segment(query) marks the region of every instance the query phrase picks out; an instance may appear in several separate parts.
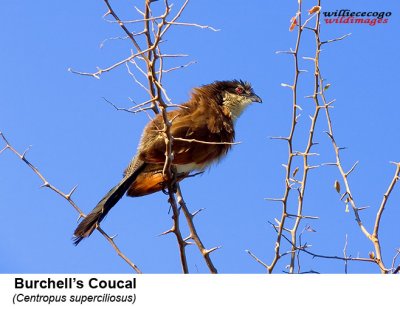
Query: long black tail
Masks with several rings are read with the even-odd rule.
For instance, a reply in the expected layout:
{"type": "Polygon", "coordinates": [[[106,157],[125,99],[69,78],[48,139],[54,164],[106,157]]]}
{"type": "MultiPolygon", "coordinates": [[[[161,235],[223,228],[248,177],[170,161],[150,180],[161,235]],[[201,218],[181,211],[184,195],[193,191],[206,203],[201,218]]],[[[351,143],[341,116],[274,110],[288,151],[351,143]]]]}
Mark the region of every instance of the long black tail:
{"type": "Polygon", "coordinates": [[[114,187],[108,192],[96,206],[84,219],[78,226],[74,232],[74,237],[73,241],[75,245],[78,245],[83,238],[90,236],[93,231],[104,218],[111,209],[123,196],[128,189],[145,167],[145,163],[137,160],[133,170],[128,174],[114,187]]]}

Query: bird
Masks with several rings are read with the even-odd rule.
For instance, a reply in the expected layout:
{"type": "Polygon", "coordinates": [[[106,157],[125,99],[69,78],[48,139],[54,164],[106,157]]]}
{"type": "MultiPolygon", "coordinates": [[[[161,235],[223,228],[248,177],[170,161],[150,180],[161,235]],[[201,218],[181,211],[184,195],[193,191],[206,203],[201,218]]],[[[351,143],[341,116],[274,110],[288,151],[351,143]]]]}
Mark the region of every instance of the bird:
{"type": "MultiPolygon", "coordinates": [[[[190,99],[176,109],[167,112],[167,119],[171,123],[170,132],[173,138],[172,149],[173,158],[172,164],[176,171],[177,181],[181,181],[195,171],[203,171],[212,164],[219,161],[227,154],[234,142],[235,134],[234,127],[237,119],[250,104],[256,102],[262,103],[262,99],[255,93],[250,83],[235,79],[226,81],[217,81],[192,89],[190,99]]],[[[138,197],[166,190],[168,183],[163,172],[166,158],[166,146],[163,134],[164,121],[162,115],[158,114],[145,126],[135,155],[124,172],[122,180],[107,193],[98,203],[95,207],[80,223],[75,230],[73,242],[77,246],[84,238],[89,237],[109,212],[125,194],[131,197],[138,197]]]]}

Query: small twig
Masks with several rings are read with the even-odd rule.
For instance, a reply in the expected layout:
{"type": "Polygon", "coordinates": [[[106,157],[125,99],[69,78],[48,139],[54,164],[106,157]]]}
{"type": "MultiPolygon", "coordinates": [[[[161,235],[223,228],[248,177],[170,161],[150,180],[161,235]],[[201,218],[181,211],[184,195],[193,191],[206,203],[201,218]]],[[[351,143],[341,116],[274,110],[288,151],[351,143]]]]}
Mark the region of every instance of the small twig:
{"type": "MultiPolygon", "coordinates": [[[[347,234],[346,233],[345,240],[345,244],[343,250],[344,257],[347,258],[347,252],[348,238],[347,234]]],[[[349,273],[348,272],[348,264],[347,262],[349,261],[345,260],[344,262],[345,266],[345,274],[349,273]]]]}
{"type": "Polygon", "coordinates": [[[322,45],[325,44],[334,42],[342,40],[350,36],[351,34],[352,33],[347,33],[349,34],[344,35],[341,37],[325,41],[321,42],[322,45]]]}
{"type": "Polygon", "coordinates": [[[136,57],[141,56],[145,53],[149,51],[148,50],[144,50],[137,53],[135,53],[128,57],[120,61],[115,63],[112,65],[104,69],[100,68],[95,72],[92,73],[88,72],[83,72],[74,70],[71,68],[68,69],[68,71],[72,72],[72,73],[84,76],[90,76],[99,79],[102,74],[110,71],[122,65],[131,61],[136,58],[136,57]]]}
{"type": "Polygon", "coordinates": [[[372,236],[375,238],[378,238],[380,223],[382,216],[383,213],[389,197],[391,193],[399,179],[400,171],[400,163],[396,162],[396,170],[391,182],[389,185],[387,190],[383,196],[383,198],[377,213],[374,227],[372,236]]]}
{"type": "Polygon", "coordinates": [[[394,264],[396,264],[396,261],[400,254],[400,249],[397,249],[396,252],[395,256],[394,256],[392,261],[392,265],[391,269],[393,274],[399,273],[398,272],[400,269],[400,264],[395,270],[394,268],[394,264]]]}
{"type": "Polygon", "coordinates": [[[117,110],[119,111],[123,111],[131,113],[136,113],[128,108],[121,108],[117,106],[113,103],[107,99],[103,97],[103,99],[117,110]]]}
{"type": "Polygon", "coordinates": [[[248,254],[260,264],[267,269],[268,269],[268,265],[262,261],[249,250],[245,250],[248,254]]]}
{"type": "Polygon", "coordinates": [[[359,161],[356,161],[355,163],[351,168],[346,174],[346,176],[350,175],[354,170],[357,165],[358,165],[359,161]]]}
{"type": "MultiPolygon", "coordinates": [[[[167,73],[177,70],[185,68],[197,63],[196,61],[192,61],[186,64],[182,65],[167,69],[162,70],[163,73],[167,73]]],[[[161,72],[156,72],[159,73],[161,72]]]]}
{"type": "Polygon", "coordinates": [[[208,29],[213,31],[216,32],[220,31],[220,29],[217,29],[213,27],[206,25],[202,25],[194,23],[178,22],[168,22],[168,24],[175,25],[184,26],[197,27],[203,29],[208,29]]]}
{"type": "Polygon", "coordinates": [[[195,139],[191,139],[181,138],[174,137],[172,138],[176,141],[180,141],[192,143],[210,144],[213,145],[237,145],[242,143],[240,142],[213,142],[203,141],[195,139]]]}

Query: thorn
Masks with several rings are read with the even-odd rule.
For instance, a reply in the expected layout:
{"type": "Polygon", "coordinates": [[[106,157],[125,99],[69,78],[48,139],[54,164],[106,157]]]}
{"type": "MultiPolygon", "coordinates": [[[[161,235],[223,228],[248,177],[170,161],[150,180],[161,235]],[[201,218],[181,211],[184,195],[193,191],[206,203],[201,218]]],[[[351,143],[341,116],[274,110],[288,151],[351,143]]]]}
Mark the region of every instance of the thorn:
{"type": "Polygon", "coordinates": [[[334,140],[333,136],[330,132],[326,131],[323,132],[325,133],[332,139],[330,140],[334,140]]]}
{"type": "Polygon", "coordinates": [[[336,102],[336,99],[334,99],[332,100],[325,105],[328,106],[329,106],[335,102],[336,102]]]}
{"type": "Polygon", "coordinates": [[[347,191],[343,193],[340,198],[341,202],[346,196],[347,194],[348,196],[348,192],[347,191]]]}
{"type": "Polygon", "coordinates": [[[283,202],[283,199],[281,198],[264,198],[264,200],[275,202],[283,202]]]}
{"type": "Polygon", "coordinates": [[[303,215],[302,218],[307,219],[311,219],[316,220],[314,219],[319,219],[319,217],[317,216],[309,216],[303,215]]]}
{"type": "Polygon", "coordinates": [[[46,180],[40,187],[40,188],[45,187],[49,187],[50,185],[46,180]]]}
{"type": "Polygon", "coordinates": [[[297,151],[292,155],[297,156],[318,156],[321,154],[317,153],[306,153],[297,151]]]}
{"type": "Polygon", "coordinates": [[[1,150],[0,151],[0,155],[2,153],[9,148],[10,148],[8,144],[7,146],[6,146],[1,150]]]}
{"type": "MultiPolygon", "coordinates": [[[[114,234],[116,235],[110,236],[110,239],[113,240],[118,236],[118,234],[114,234]]],[[[97,227],[98,227],[98,226],[97,225],[97,227]]]]}
{"type": "Polygon", "coordinates": [[[32,145],[27,146],[29,147],[23,152],[23,154],[19,157],[24,160],[27,153],[30,149],[31,149],[32,145]]]}
{"type": "Polygon", "coordinates": [[[192,217],[196,216],[198,214],[202,211],[206,209],[207,208],[201,208],[191,214],[192,217]]]}
{"type": "Polygon", "coordinates": [[[277,140],[283,140],[287,141],[290,139],[287,137],[277,136],[279,137],[269,137],[270,139],[277,140]]]}
{"type": "Polygon", "coordinates": [[[331,162],[329,163],[322,163],[321,166],[337,166],[337,165],[336,161],[335,163],[331,162]]]}
{"type": "Polygon", "coordinates": [[[277,51],[274,53],[279,54],[294,54],[294,51],[290,50],[291,51],[277,51]]]}
{"type": "Polygon", "coordinates": [[[349,171],[346,173],[346,177],[347,176],[354,171],[355,167],[358,165],[359,161],[356,161],[349,171]]]}
{"type": "Polygon", "coordinates": [[[66,196],[68,200],[69,200],[72,195],[75,191],[77,189],[78,185],[75,185],[72,189],[66,196]]]}
{"type": "Polygon", "coordinates": [[[325,41],[321,42],[321,45],[329,43],[331,43],[342,40],[346,38],[352,34],[350,33],[344,35],[343,36],[338,38],[332,39],[325,41]]]}
{"type": "Polygon", "coordinates": [[[166,235],[170,233],[173,233],[174,231],[174,229],[172,228],[168,230],[163,232],[162,233],[157,235],[158,236],[162,236],[166,235]]]}
{"type": "Polygon", "coordinates": [[[111,14],[111,11],[109,10],[103,15],[103,19],[104,18],[111,14]]]}
{"type": "Polygon", "coordinates": [[[205,254],[208,255],[214,251],[218,250],[219,249],[223,247],[221,246],[217,246],[210,249],[206,250],[205,249],[205,254]]]}
{"type": "Polygon", "coordinates": [[[283,83],[279,84],[283,87],[286,87],[293,88],[293,86],[285,83],[283,83]]]}
{"type": "Polygon", "coordinates": [[[81,212],[78,216],[77,220],[75,221],[78,222],[79,222],[81,218],[84,218],[85,217],[81,212]]]}

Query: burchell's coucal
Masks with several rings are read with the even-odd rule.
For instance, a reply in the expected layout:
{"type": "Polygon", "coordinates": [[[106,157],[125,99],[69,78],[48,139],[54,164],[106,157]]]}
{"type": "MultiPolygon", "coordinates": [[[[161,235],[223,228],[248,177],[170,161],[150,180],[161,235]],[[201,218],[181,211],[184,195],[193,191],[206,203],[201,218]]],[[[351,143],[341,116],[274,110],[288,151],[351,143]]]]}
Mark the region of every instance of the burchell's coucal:
{"type": "MultiPolygon", "coordinates": [[[[253,102],[261,102],[261,98],[255,94],[250,84],[242,81],[234,80],[230,81],[219,81],[196,88],[192,92],[190,100],[182,105],[179,109],[168,112],[168,118],[172,125],[169,130],[174,138],[172,150],[173,154],[172,164],[175,166],[179,181],[186,177],[193,171],[198,170],[202,171],[211,164],[217,161],[226,154],[231,147],[235,135],[234,126],[235,121],[247,106],[253,102]]],[[[163,122],[163,116],[159,114],[145,127],[138,148],[137,153],[125,170],[123,179],[103,197],[91,213],[87,215],[74,232],[76,246],[85,237],[89,236],[111,209],[122,197],[126,191],[128,196],[136,197],[153,193],[165,189],[167,185],[163,171],[166,149],[165,140],[162,134],[163,122]]]]}

